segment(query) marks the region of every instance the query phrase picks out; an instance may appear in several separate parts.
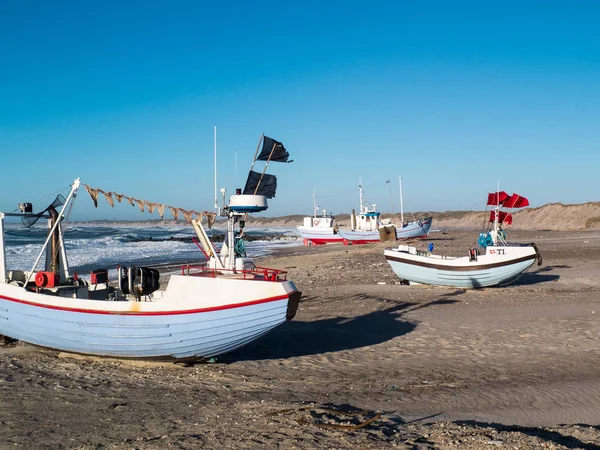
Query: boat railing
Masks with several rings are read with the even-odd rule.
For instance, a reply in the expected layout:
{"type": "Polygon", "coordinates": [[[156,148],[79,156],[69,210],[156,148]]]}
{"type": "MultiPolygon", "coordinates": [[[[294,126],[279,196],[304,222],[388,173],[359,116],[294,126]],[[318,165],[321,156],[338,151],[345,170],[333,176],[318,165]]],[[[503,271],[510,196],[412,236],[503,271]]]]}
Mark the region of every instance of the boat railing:
{"type": "Polygon", "coordinates": [[[181,267],[181,274],[191,276],[208,276],[212,278],[215,278],[223,276],[236,276],[241,279],[260,279],[266,281],[278,282],[287,280],[287,271],[276,269],[261,267],[256,266],[254,269],[241,269],[243,270],[233,269],[210,268],[205,265],[186,265],[181,267]]]}

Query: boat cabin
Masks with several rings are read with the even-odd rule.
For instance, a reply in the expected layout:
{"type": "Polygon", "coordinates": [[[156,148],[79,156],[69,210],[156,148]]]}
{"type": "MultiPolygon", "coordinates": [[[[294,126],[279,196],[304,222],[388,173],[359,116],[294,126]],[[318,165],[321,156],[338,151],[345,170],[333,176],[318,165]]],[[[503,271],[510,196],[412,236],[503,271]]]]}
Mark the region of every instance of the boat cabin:
{"type": "Polygon", "coordinates": [[[380,227],[380,213],[376,211],[366,211],[356,215],[354,210],[351,217],[351,226],[352,230],[361,231],[377,231],[380,227]]]}
{"type": "Polygon", "coordinates": [[[303,226],[307,228],[334,228],[336,224],[335,223],[335,216],[325,214],[321,216],[307,217],[304,218],[303,226]]]}

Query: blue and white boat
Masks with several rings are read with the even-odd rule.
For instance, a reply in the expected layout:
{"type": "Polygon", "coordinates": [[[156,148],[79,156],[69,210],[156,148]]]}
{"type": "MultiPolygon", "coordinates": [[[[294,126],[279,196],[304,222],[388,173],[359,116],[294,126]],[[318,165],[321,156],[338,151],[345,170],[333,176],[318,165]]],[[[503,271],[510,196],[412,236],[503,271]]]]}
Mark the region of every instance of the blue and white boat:
{"type": "Polygon", "coordinates": [[[404,220],[403,200],[402,181],[401,177],[399,177],[400,209],[400,226],[396,228],[396,235],[397,239],[402,239],[425,238],[429,235],[433,220],[432,216],[428,216],[421,219],[417,219],[413,217],[413,221],[411,222],[404,220]]]}
{"type": "Polygon", "coordinates": [[[117,280],[110,281],[106,269],[92,271],[88,279],[71,271],[67,257],[62,224],[73,203],[81,183],[76,179],[65,198],[61,195],[41,213],[33,214],[31,204],[22,204],[18,213],[0,213],[0,334],[17,340],[62,351],[110,357],[173,360],[200,360],[229,352],[249,343],[294,317],[301,294],[284,271],[257,267],[240,247],[234,226],[242,227],[246,213],[267,209],[266,198],[256,195],[232,195],[231,204],[222,208],[221,215],[227,217],[228,227],[227,238],[219,252],[211,242],[202,224],[202,218],[214,219],[214,213],[205,213],[191,221],[208,260],[204,265],[182,267],[180,273],[171,275],[165,288],[160,288],[158,270],[146,267],[119,267],[117,280]],[[4,218],[17,215],[28,226],[40,219],[48,219],[48,236],[31,270],[7,269],[4,236],[4,218]]]}
{"type": "Polygon", "coordinates": [[[402,221],[401,226],[396,228],[396,235],[397,239],[402,239],[425,238],[427,237],[430,231],[432,224],[433,219],[431,215],[422,219],[417,219],[411,222],[406,222],[402,221]]]}
{"type": "MultiPolygon", "coordinates": [[[[491,212],[489,232],[481,232],[478,242],[484,253],[480,254],[479,248],[470,249],[467,256],[459,257],[450,257],[417,250],[415,246],[401,245],[396,248],[384,250],[384,256],[394,272],[403,281],[432,285],[462,288],[478,288],[506,284],[513,281],[536,263],[541,264],[542,259],[535,243],[519,244],[506,242],[501,223],[512,224],[512,215],[499,211],[500,203],[494,193],[488,196],[488,204],[495,205],[496,209],[491,212]]],[[[517,195],[521,204],[507,203],[507,207],[518,207],[525,206],[526,199],[517,195]]]]}
{"type": "Polygon", "coordinates": [[[377,209],[376,205],[370,203],[364,198],[362,184],[359,183],[359,205],[360,207],[358,215],[353,211],[351,217],[351,230],[340,229],[338,234],[342,237],[344,245],[354,244],[373,243],[381,241],[384,234],[389,235],[395,233],[395,239],[400,239],[423,238],[427,237],[430,231],[433,219],[431,216],[421,219],[416,219],[412,222],[404,221],[401,182],[400,183],[400,195],[401,217],[399,226],[395,227],[389,219],[381,220],[381,214],[377,209]]]}
{"type": "MultiPolygon", "coordinates": [[[[340,230],[339,233],[342,238],[345,245],[354,244],[372,243],[380,241],[380,228],[382,227],[381,214],[377,209],[376,205],[370,203],[365,199],[361,182],[359,182],[359,212],[357,215],[353,209],[350,218],[350,230],[340,230]]],[[[393,230],[390,226],[390,232],[393,230]]]]}

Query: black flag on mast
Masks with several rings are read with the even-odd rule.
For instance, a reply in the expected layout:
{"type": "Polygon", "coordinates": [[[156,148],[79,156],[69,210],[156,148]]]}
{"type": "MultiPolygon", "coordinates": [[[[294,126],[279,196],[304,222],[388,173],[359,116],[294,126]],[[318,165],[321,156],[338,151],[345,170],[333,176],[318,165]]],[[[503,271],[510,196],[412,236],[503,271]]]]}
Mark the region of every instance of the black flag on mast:
{"type": "Polygon", "coordinates": [[[277,180],[276,176],[264,173],[263,174],[250,170],[246,184],[243,191],[243,195],[263,195],[270,199],[275,197],[277,186],[277,180]]]}
{"type": "Polygon", "coordinates": [[[269,137],[264,136],[263,142],[263,146],[261,152],[257,157],[256,160],[264,161],[287,162],[293,162],[288,160],[289,154],[281,142],[275,140],[269,137]]]}

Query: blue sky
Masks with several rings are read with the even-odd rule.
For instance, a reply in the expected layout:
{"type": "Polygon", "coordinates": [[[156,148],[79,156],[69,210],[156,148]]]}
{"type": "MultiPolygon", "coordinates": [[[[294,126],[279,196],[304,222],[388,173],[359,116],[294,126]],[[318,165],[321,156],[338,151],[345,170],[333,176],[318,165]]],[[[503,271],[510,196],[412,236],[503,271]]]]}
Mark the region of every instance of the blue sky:
{"type": "MultiPolygon", "coordinates": [[[[414,211],[484,209],[487,192],[497,187],[529,197],[532,207],[551,202],[576,203],[600,200],[600,35],[597,31],[600,6],[596,1],[490,2],[222,1],[0,1],[0,145],[3,173],[0,182],[2,211],[12,210],[16,202],[35,201],[81,177],[84,184],[186,209],[209,210],[213,207],[213,129],[217,124],[218,184],[230,192],[244,184],[261,132],[283,142],[294,160],[292,164],[270,164],[268,172],[278,176],[279,189],[266,215],[310,214],[315,191],[320,206],[337,214],[358,207],[358,180],[362,179],[367,199],[386,212],[398,207],[398,177],[402,175],[405,207],[414,211]]],[[[128,205],[111,208],[102,200],[96,210],[83,190],[73,217],[81,219],[151,218],[128,205]]]]}

